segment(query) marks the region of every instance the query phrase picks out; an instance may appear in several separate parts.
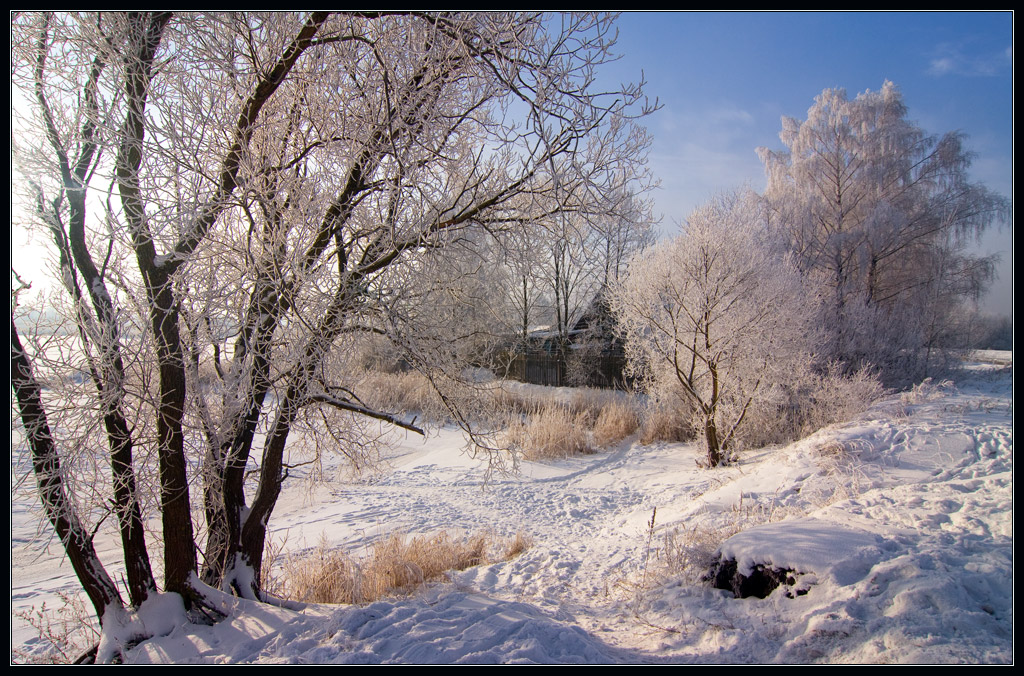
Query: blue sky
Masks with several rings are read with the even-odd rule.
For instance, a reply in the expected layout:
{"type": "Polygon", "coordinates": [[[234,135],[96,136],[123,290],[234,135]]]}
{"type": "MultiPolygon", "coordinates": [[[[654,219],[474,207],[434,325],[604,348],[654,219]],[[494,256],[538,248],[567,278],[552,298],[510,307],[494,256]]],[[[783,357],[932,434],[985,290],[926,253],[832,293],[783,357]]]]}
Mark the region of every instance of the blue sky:
{"type": "MultiPolygon", "coordinates": [[[[662,185],[654,194],[656,215],[662,217],[662,232],[670,232],[697,206],[716,192],[747,184],[759,192],[764,186],[764,171],[755,151],[758,146],[782,148],[778,135],[781,115],[802,118],[824,88],[843,87],[851,97],[867,89],[878,90],[887,78],[900,86],[912,120],[932,134],[959,129],[968,135],[967,145],[976,155],[971,176],[994,190],[1012,198],[1013,102],[1012,70],[1013,16],[1010,12],[811,13],[627,12],[618,18],[619,40],[615,51],[623,57],[603,69],[601,77],[612,83],[637,81],[643,72],[649,96],[658,98],[663,107],[644,121],[654,138],[649,164],[662,185]]],[[[1000,277],[982,306],[990,313],[1012,314],[1012,255],[1011,228],[987,234],[978,251],[1001,254],[1000,277]]],[[[23,252],[22,237],[14,237],[11,247],[23,252]]]]}
{"type": "MultiPolygon", "coordinates": [[[[644,121],[654,139],[650,160],[652,169],[663,184],[654,196],[664,232],[672,232],[693,208],[718,191],[746,184],[759,191],[764,187],[764,170],[754,151],[759,145],[782,149],[778,136],[783,115],[802,118],[824,88],[845,88],[851,97],[868,89],[878,90],[887,78],[902,90],[910,119],[932,135],[958,129],[968,135],[967,146],[976,156],[971,172],[973,179],[1012,198],[1013,79],[1013,16],[1010,12],[756,13],[685,12],[679,13],[626,12],[618,19],[619,39],[615,51],[623,56],[602,74],[611,81],[637,81],[643,71],[649,96],[658,98],[663,108],[644,121]]],[[[1001,253],[1000,277],[982,306],[991,313],[1011,314],[1012,244],[1009,226],[988,234],[980,245],[981,253],[1001,253]]]]}

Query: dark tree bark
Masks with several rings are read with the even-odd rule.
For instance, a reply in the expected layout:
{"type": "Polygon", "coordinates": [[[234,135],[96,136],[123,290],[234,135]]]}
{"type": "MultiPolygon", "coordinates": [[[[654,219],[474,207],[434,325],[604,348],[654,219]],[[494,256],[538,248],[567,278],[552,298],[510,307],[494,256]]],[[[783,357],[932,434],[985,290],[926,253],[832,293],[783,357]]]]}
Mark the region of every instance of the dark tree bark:
{"type": "Polygon", "coordinates": [[[123,602],[115,585],[97,556],[90,534],[84,529],[71,502],[65,493],[59,457],[42,402],[40,389],[20,340],[17,328],[12,317],[11,330],[11,378],[21,420],[31,448],[33,467],[39,495],[47,517],[61,542],[76,574],[91,602],[101,623],[108,608],[123,607],[123,602]]]}
{"type": "Polygon", "coordinates": [[[115,308],[104,279],[89,251],[85,234],[87,177],[93,169],[98,153],[98,142],[96,138],[97,88],[105,63],[100,56],[95,57],[82,94],[85,121],[81,128],[77,157],[73,158],[56,127],[44,89],[47,49],[47,31],[45,27],[39,38],[34,77],[36,99],[43,113],[46,136],[56,155],[69,208],[69,223],[66,231],[59,217],[59,199],[49,211],[40,197],[39,212],[49,227],[61,254],[61,266],[66,275],[65,282],[78,304],[85,301],[75,279],[80,275],[85,283],[99,327],[100,350],[103,356],[91,374],[102,404],[103,420],[109,446],[116,513],[124,552],[129,595],[133,605],[139,606],[156,587],[147,550],[133,464],[133,442],[126,416],[123,386],[125,375],[115,308]]]}

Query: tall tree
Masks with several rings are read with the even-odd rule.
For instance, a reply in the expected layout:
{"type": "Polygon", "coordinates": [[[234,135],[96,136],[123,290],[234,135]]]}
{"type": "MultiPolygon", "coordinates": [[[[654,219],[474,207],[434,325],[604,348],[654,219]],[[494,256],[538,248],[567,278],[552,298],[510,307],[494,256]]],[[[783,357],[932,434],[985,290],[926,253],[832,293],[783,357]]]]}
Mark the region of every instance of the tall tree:
{"type": "Polygon", "coordinates": [[[932,328],[945,322],[939,315],[954,311],[962,300],[977,296],[992,276],[992,260],[970,256],[966,250],[970,241],[1009,213],[1007,200],[968,180],[971,155],[964,147],[962,134],[929,135],[909,120],[901,92],[889,81],[877,92],[867,91],[851,100],[843,90],[824,90],[803,120],[784,118],[781,136],[786,152],[759,149],[769,179],[765,195],[773,211],[772,222],[785,236],[803,272],[822,280],[831,290],[829,325],[833,327],[832,352],[852,369],[874,362],[892,377],[918,377],[932,328]]]}
{"type": "MultiPolygon", "coordinates": [[[[297,14],[136,12],[87,14],[23,13],[12,22],[13,83],[33,104],[26,142],[16,144],[20,189],[37,205],[33,221],[49,233],[67,293],[72,336],[49,350],[12,338],[12,365],[23,430],[40,459],[41,492],[66,547],[87,554],[95,503],[74,493],[80,463],[66,462],[57,476],[45,469],[74,446],[80,459],[101,453],[93,433],[73,440],[69,432],[102,426],[132,606],[156,589],[146,552],[162,542],[164,590],[181,594],[188,606],[204,603],[196,576],[246,597],[261,598],[261,565],[268,525],[288,471],[310,451],[288,442],[321,411],[356,436],[364,419],[418,429],[394,413],[365,406],[345,361],[358,336],[372,333],[390,339],[426,372],[465,353],[435,334],[442,315],[449,327],[467,319],[457,312],[435,313],[417,304],[437,302],[457,288],[417,288],[442,269],[468,275],[466,251],[514,224],[593,210],[592,198],[616,187],[622,168],[643,161],[632,119],[648,110],[639,86],[611,93],[594,90],[595,69],[606,59],[615,31],[605,16],[362,12],[297,14]],[[60,389],[49,399],[38,396],[37,384],[55,373],[54,351],[89,375],[93,406],[64,406],[84,393],[60,389]],[[142,526],[150,509],[162,516],[162,537],[145,541],[142,526]],[[205,518],[193,524],[195,506],[205,518]]],[[[97,608],[122,604],[99,573],[87,582],[97,608]]]]}

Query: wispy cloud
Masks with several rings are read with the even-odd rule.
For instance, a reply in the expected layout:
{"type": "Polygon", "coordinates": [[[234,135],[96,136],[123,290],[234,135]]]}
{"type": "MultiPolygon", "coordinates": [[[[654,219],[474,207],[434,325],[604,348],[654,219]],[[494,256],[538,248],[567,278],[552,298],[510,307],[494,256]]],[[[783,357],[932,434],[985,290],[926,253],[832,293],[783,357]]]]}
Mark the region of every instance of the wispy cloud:
{"type": "Polygon", "coordinates": [[[726,143],[745,133],[755,122],[754,115],[742,108],[729,103],[711,103],[690,106],[660,115],[660,127],[671,134],[684,134],[717,143],[726,143]]]}
{"type": "Polygon", "coordinates": [[[955,67],[955,63],[953,59],[948,57],[938,58],[931,61],[930,67],[928,72],[932,75],[939,76],[953,72],[955,67]]]}
{"type": "Polygon", "coordinates": [[[748,185],[757,190],[763,189],[764,174],[763,167],[755,152],[756,146],[765,144],[765,138],[776,139],[778,118],[728,100],[713,101],[688,101],[659,112],[650,127],[655,140],[649,160],[652,172],[661,180],[661,189],[656,193],[657,211],[664,215],[662,229],[669,233],[697,207],[721,191],[748,185]]]}
{"type": "Polygon", "coordinates": [[[991,50],[979,53],[968,53],[965,44],[942,43],[935,48],[933,57],[929,60],[928,74],[937,77],[949,75],[974,76],[980,77],[993,76],[1000,74],[1011,66],[1013,54],[1011,46],[1001,50],[991,50]]]}

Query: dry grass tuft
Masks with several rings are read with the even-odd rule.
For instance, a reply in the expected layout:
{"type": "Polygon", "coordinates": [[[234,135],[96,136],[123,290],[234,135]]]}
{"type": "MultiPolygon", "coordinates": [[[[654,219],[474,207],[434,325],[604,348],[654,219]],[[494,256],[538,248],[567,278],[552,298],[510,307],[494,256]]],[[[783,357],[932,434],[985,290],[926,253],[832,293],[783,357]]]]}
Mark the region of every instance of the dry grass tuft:
{"type": "Polygon", "coordinates": [[[507,540],[504,547],[503,560],[509,560],[524,552],[532,546],[533,542],[532,537],[520,530],[515,536],[507,540]]]}
{"type": "Polygon", "coordinates": [[[593,451],[589,438],[586,415],[582,413],[573,414],[564,406],[554,403],[548,403],[535,413],[528,416],[525,421],[512,420],[506,433],[506,440],[511,445],[522,449],[524,459],[531,460],[560,459],[593,451]]]}
{"type": "Polygon", "coordinates": [[[844,500],[850,499],[861,493],[865,486],[871,482],[861,468],[862,456],[871,453],[871,446],[863,440],[849,439],[842,441],[835,439],[830,439],[815,448],[816,461],[821,471],[822,477],[811,489],[802,492],[811,503],[820,508],[844,500]]]}
{"type": "Polygon", "coordinates": [[[425,419],[444,422],[447,418],[448,413],[443,401],[426,376],[416,371],[393,373],[367,371],[362,374],[358,391],[366,403],[379,410],[395,412],[419,412],[425,419]]]}
{"type": "Polygon", "coordinates": [[[302,558],[288,558],[284,564],[284,570],[279,589],[281,596],[302,602],[321,603],[355,603],[362,599],[362,574],[356,562],[343,552],[327,549],[326,542],[322,542],[312,555],[302,558]]]}
{"type": "Polygon", "coordinates": [[[367,556],[356,559],[339,550],[331,550],[324,540],[311,555],[290,558],[284,563],[279,592],[283,597],[302,602],[340,604],[367,603],[392,594],[412,591],[425,583],[444,579],[447,572],[511,558],[530,547],[530,538],[521,532],[511,539],[495,538],[486,532],[459,539],[443,531],[431,537],[414,537],[409,539],[397,533],[376,543],[367,556]],[[486,556],[490,548],[502,553],[495,560],[486,556]]]}
{"type": "Polygon", "coordinates": [[[610,403],[602,408],[595,422],[593,430],[594,443],[598,447],[603,448],[615,444],[636,433],[640,425],[640,417],[633,405],[625,402],[618,401],[610,403]]]}
{"type": "Polygon", "coordinates": [[[688,529],[675,529],[663,535],[662,562],[665,574],[671,577],[682,576],[684,580],[697,584],[701,578],[716,561],[716,554],[720,545],[746,527],[738,522],[732,522],[724,525],[716,526],[697,524],[688,529]]]}
{"type": "Polygon", "coordinates": [[[953,382],[949,380],[943,380],[936,383],[930,376],[900,395],[900,399],[902,403],[910,405],[919,404],[935,400],[957,390],[953,382]]]}
{"type": "Polygon", "coordinates": [[[640,444],[647,445],[657,442],[682,442],[689,441],[694,437],[692,427],[688,423],[687,417],[679,412],[668,407],[659,406],[649,409],[640,427],[640,444]]]}

